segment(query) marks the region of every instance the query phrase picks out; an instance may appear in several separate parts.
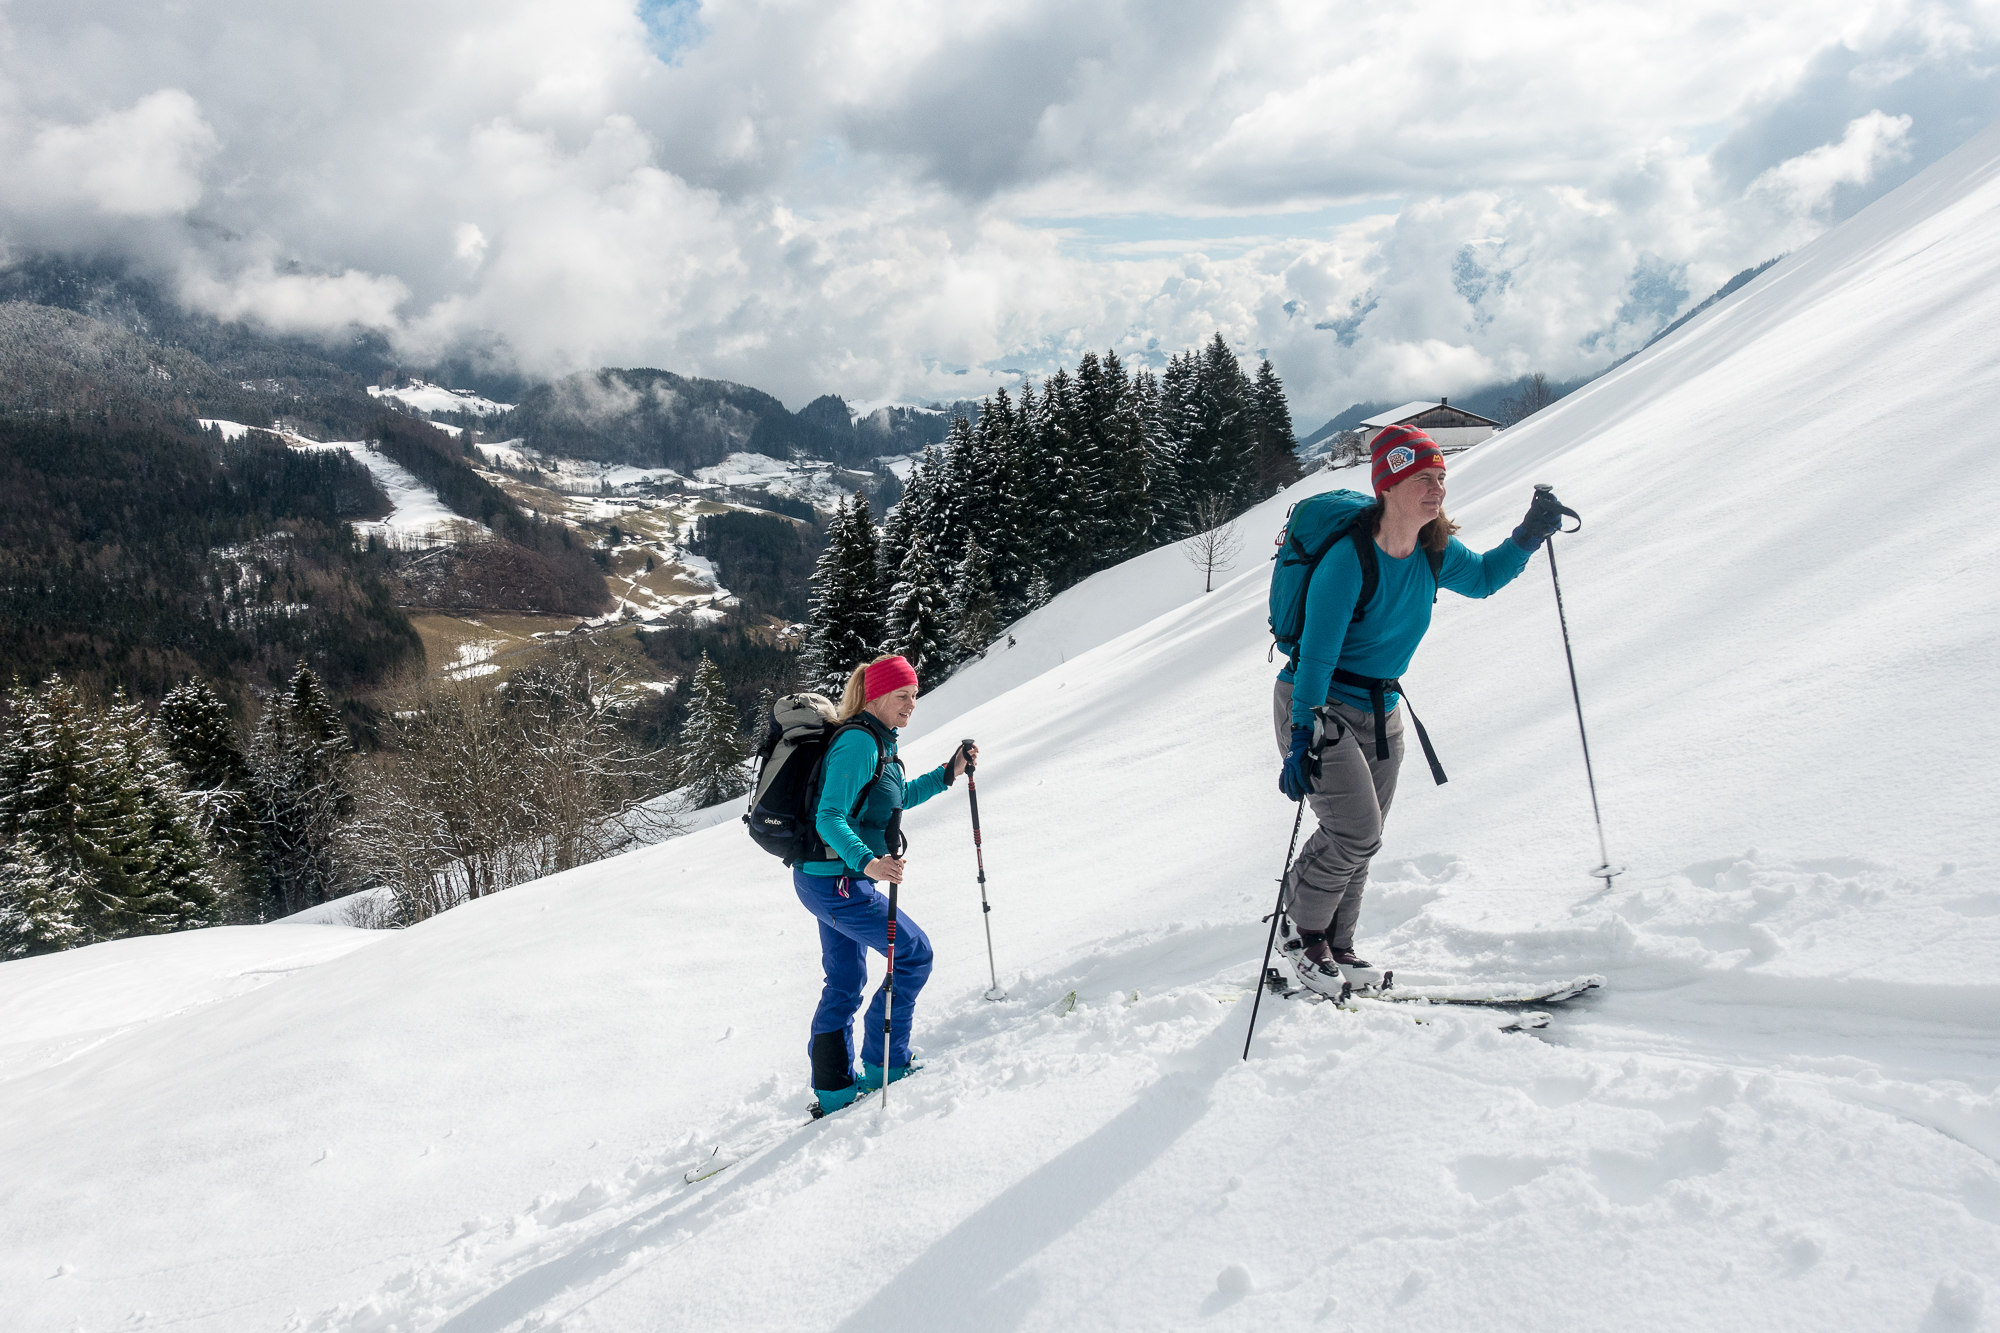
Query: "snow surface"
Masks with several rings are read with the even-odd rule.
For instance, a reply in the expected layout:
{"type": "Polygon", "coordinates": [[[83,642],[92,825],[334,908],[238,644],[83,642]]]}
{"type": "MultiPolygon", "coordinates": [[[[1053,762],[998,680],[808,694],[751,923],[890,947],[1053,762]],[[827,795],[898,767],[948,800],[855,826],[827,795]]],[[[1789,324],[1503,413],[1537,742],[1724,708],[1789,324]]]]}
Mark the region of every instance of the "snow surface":
{"type": "Polygon", "coordinates": [[[309,443],[293,438],[290,442],[295,449],[345,451],[366,467],[392,504],[392,511],[381,520],[353,523],[357,534],[407,540],[455,539],[464,532],[491,533],[484,524],[466,518],[449,509],[434,490],[415,475],[363,441],[309,443]]]}
{"type": "MultiPolygon", "coordinates": [[[[1556,546],[1612,850],[1631,870],[1606,891],[1582,873],[1597,856],[1545,556],[1488,602],[1447,598],[1407,680],[1453,782],[1434,788],[1409,764],[1362,917],[1362,949],[1417,982],[1605,974],[1609,984],[1528,1036],[1479,1011],[1264,1002],[1251,1061],[1238,1059],[1291,811],[1276,794],[1259,547],[1209,596],[1169,551],[1089,580],[1015,628],[1016,639],[921,701],[906,753],[916,771],[975,735],[1002,1003],[978,998],[989,982],[964,800],[955,792],[909,813],[913,871],[902,900],[937,946],[916,1040],[928,1067],[876,1105],[802,1128],[808,1017],[819,988],[817,935],[777,866],[733,822],[488,898],[239,995],[207,998],[243,965],[197,954],[219,931],[130,942],[133,1027],[87,1015],[110,945],[0,966],[0,1013],[81,1014],[76,1032],[37,1017],[0,1068],[0,1274],[12,1326],[469,1330],[1827,1328],[1988,1328],[2000,1260],[2000,712],[2000,582],[1993,578],[2000,458],[1970,422],[2000,413],[2000,131],[1990,130],[1669,338],[1453,465],[1451,509],[1476,547],[1499,541],[1544,479],[1587,519],[1556,546]]],[[[1244,518],[1245,536],[1269,531],[1318,477],[1244,518]]]]}
{"type": "Polygon", "coordinates": [[[387,388],[370,385],[367,390],[370,396],[420,412],[470,412],[482,417],[511,411],[515,405],[495,402],[469,390],[454,390],[415,379],[409,385],[387,388]]]}
{"type": "MultiPolygon", "coordinates": [[[[357,535],[421,541],[456,537],[465,531],[491,532],[485,525],[452,512],[432,488],[402,466],[374,449],[368,441],[315,442],[288,431],[270,431],[292,448],[304,452],[339,451],[347,453],[366,468],[392,504],[391,512],[381,520],[353,523],[357,535]]],[[[234,441],[252,430],[267,429],[219,419],[199,419],[204,428],[219,429],[226,441],[234,441]]]]}

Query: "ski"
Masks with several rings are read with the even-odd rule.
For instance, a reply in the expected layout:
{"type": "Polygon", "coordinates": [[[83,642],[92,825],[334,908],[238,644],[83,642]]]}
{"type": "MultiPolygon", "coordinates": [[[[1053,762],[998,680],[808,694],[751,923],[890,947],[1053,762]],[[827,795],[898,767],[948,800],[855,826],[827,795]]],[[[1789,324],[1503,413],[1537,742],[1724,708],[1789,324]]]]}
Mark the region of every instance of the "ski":
{"type": "MultiPolygon", "coordinates": [[[[1279,997],[1310,1003],[1324,1003],[1351,1012],[1358,1012],[1364,1005],[1375,1002],[1394,1002],[1394,995],[1384,995],[1374,987],[1358,988],[1343,983],[1340,992],[1327,993],[1307,985],[1294,985],[1276,966],[1267,970],[1264,987],[1279,997]]],[[[1553,1017],[1546,1012],[1501,1010],[1505,1020],[1496,1026],[1497,1031],[1526,1031],[1547,1028],[1553,1017]]],[[[1501,1008],[1494,1004],[1483,1007],[1501,1008]]]]}
{"type": "MultiPolygon", "coordinates": [[[[1605,979],[1600,975],[1584,975],[1562,980],[1513,982],[1424,984],[1398,987],[1393,969],[1381,970],[1375,980],[1362,970],[1331,972],[1314,966],[1297,956],[1295,951],[1282,955],[1299,983],[1297,988],[1340,1003],[1355,998],[1404,1003],[1415,1002],[1501,1008],[1568,1001],[1603,986],[1605,979]]],[[[1267,970],[1266,983],[1275,993],[1284,994],[1292,985],[1276,967],[1267,970]]]]}
{"type": "MultiPolygon", "coordinates": [[[[710,1156],[698,1165],[682,1172],[685,1184],[696,1184],[709,1180],[767,1150],[771,1145],[765,1144],[746,1153],[738,1154],[726,1153],[720,1145],[712,1149],[710,1156]]],[[[825,1119],[837,1116],[866,1101],[874,1089],[858,1095],[853,1102],[832,1112],[822,1110],[816,1098],[808,1103],[809,1119],[795,1127],[801,1129],[810,1128],[825,1119]]]]}
{"type": "Polygon", "coordinates": [[[1606,979],[1600,975],[1584,975],[1562,980],[1399,986],[1395,985],[1393,969],[1384,972],[1379,983],[1364,989],[1357,987],[1357,993],[1385,1001],[1500,1007],[1565,1002],[1602,987],[1606,979]]]}

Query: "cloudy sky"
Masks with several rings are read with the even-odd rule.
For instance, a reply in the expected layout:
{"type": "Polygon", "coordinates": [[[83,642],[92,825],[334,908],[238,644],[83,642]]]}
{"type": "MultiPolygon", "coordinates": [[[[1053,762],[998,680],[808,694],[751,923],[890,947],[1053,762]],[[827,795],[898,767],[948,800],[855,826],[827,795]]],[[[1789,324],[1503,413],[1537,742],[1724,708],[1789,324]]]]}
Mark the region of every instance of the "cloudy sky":
{"type": "Polygon", "coordinates": [[[1354,401],[1446,395],[1537,369],[1565,379],[1597,369],[1742,268],[1800,245],[2000,117],[2000,4],[1681,0],[1675,4],[1226,0],[1189,4],[997,0],[646,0],[354,0],[334,5],[262,0],[0,0],[0,246],[122,251],[164,276],[191,306],[292,331],[337,333],[355,322],[387,331],[414,363],[471,345],[534,374],[596,364],[649,365],[755,383],[797,407],[823,391],[863,400],[969,397],[1103,346],[1154,361],[1219,329],[1246,355],[1268,354],[1289,386],[1302,431],[1354,401]]]}

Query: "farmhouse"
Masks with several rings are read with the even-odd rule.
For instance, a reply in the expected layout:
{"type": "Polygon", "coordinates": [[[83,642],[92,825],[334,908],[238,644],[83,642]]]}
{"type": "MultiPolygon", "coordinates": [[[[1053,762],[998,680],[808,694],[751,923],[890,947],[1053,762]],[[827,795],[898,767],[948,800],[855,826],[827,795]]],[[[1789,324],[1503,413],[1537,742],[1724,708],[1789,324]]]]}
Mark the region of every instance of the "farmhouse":
{"type": "Polygon", "coordinates": [[[1472,412],[1449,407],[1447,399],[1435,402],[1423,401],[1409,403],[1359,423],[1364,433],[1362,448],[1364,454],[1372,448],[1375,435],[1391,425],[1406,424],[1426,432],[1435,440],[1443,452],[1449,454],[1468,448],[1485,439],[1500,428],[1500,423],[1472,412]]]}

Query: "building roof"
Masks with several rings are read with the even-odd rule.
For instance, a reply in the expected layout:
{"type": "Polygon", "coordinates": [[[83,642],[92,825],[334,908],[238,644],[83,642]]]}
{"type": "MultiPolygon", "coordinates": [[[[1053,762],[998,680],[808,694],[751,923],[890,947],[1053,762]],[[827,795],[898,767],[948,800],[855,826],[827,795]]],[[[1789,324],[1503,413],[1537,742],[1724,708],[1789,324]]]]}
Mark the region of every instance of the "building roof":
{"type": "Polygon", "coordinates": [[[1461,408],[1450,408],[1447,401],[1431,401],[1425,400],[1408,403],[1385,413],[1379,414],[1359,423],[1364,429],[1378,429],[1397,424],[1410,423],[1428,413],[1441,411],[1446,415],[1454,415],[1466,418],[1464,422],[1438,423],[1461,425],[1488,425],[1498,428],[1500,423],[1461,408]]]}

